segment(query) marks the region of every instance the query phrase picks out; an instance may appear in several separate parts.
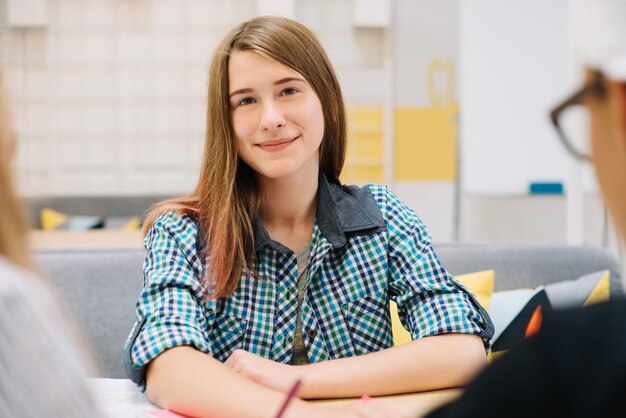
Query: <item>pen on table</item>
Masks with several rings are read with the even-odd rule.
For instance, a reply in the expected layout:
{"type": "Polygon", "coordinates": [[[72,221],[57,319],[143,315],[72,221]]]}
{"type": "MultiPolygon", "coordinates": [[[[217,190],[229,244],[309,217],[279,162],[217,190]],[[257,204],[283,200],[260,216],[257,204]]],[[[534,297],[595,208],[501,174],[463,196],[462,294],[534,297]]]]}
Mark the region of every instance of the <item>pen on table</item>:
{"type": "Polygon", "coordinates": [[[298,379],[294,384],[289,391],[285,400],[281,406],[275,418],[281,418],[283,415],[288,406],[294,397],[296,396],[301,385],[301,380],[298,379]]]}

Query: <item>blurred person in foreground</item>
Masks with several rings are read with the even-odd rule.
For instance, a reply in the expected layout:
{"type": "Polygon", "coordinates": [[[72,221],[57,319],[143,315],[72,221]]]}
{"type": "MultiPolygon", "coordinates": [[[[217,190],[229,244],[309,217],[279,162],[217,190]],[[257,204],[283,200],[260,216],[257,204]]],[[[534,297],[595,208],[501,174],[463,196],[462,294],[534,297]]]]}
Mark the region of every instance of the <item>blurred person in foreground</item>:
{"type": "Polygon", "coordinates": [[[92,365],[85,354],[78,330],[62,310],[53,289],[37,274],[30,256],[27,241],[27,228],[21,206],[13,187],[10,163],[16,149],[16,136],[13,125],[8,94],[4,74],[0,71],[0,329],[0,418],[66,418],[99,416],[85,378],[92,365]]]}
{"type": "MultiPolygon", "coordinates": [[[[470,383],[458,399],[430,413],[427,418],[454,417],[620,417],[625,415],[623,400],[626,393],[626,302],[622,297],[588,307],[546,313],[539,331],[492,363],[470,383]]],[[[622,241],[626,243],[626,0],[581,0],[571,2],[575,32],[575,46],[585,65],[585,79],[582,86],[553,110],[550,116],[567,151],[578,160],[590,161],[593,165],[602,194],[622,241]],[[575,105],[584,106],[590,115],[590,151],[584,151],[571,142],[561,127],[562,114],[575,105]]]]}

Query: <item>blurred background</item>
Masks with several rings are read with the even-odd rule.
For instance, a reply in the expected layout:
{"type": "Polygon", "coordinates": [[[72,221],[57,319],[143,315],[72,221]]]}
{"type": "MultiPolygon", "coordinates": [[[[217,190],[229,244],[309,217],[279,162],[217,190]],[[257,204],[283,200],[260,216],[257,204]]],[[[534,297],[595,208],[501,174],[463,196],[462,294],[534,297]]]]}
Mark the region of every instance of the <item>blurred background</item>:
{"type": "MultiPolygon", "coordinates": [[[[578,86],[583,75],[572,42],[567,0],[213,0],[0,0],[0,62],[7,73],[19,139],[16,163],[19,190],[27,201],[33,230],[109,228],[135,229],[142,212],[158,199],[189,193],[197,180],[204,138],[208,65],[214,46],[233,25],[257,15],[274,14],[295,18],[317,33],[337,71],[348,109],[349,149],[342,180],[350,184],[385,183],[419,215],[430,229],[435,242],[468,241],[545,241],[606,247],[623,261],[622,251],[598,193],[591,169],[571,159],[559,143],[548,119],[549,110],[578,86]]],[[[585,114],[577,114],[568,125],[569,133],[585,142],[585,114]]]]}

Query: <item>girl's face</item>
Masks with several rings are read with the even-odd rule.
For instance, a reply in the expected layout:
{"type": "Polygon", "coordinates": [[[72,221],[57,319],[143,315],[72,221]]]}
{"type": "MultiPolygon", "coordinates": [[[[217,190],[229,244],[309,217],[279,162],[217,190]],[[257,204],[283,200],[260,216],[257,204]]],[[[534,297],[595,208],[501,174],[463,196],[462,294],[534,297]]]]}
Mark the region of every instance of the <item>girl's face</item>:
{"type": "Polygon", "coordinates": [[[230,58],[229,65],[229,100],[238,156],[259,175],[268,179],[282,179],[313,175],[316,180],[319,167],[319,149],[324,131],[324,121],[322,108],[318,97],[314,90],[300,73],[275,61],[266,58],[256,53],[247,51],[234,51],[230,58]]]}

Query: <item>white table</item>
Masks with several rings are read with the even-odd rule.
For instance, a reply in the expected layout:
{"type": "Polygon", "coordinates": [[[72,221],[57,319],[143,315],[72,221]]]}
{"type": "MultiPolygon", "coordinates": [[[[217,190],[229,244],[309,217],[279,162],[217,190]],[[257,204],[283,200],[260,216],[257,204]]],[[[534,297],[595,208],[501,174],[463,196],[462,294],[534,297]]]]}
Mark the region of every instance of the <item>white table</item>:
{"type": "MultiPolygon", "coordinates": [[[[100,407],[104,418],[134,418],[145,417],[144,411],[148,409],[159,409],[149,401],[133,382],[128,379],[91,378],[89,382],[97,403],[100,407]]],[[[420,417],[436,407],[457,396],[462,392],[458,389],[446,389],[428,392],[380,397],[376,398],[413,418],[420,417]]],[[[354,402],[354,399],[339,399],[337,400],[321,400],[316,402],[328,404],[350,402],[354,402]]]]}
{"type": "Polygon", "coordinates": [[[142,412],[148,409],[160,409],[152,404],[131,380],[127,379],[116,379],[92,378],[88,380],[96,401],[99,406],[104,418],[137,418],[142,416],[142,412]]]}

